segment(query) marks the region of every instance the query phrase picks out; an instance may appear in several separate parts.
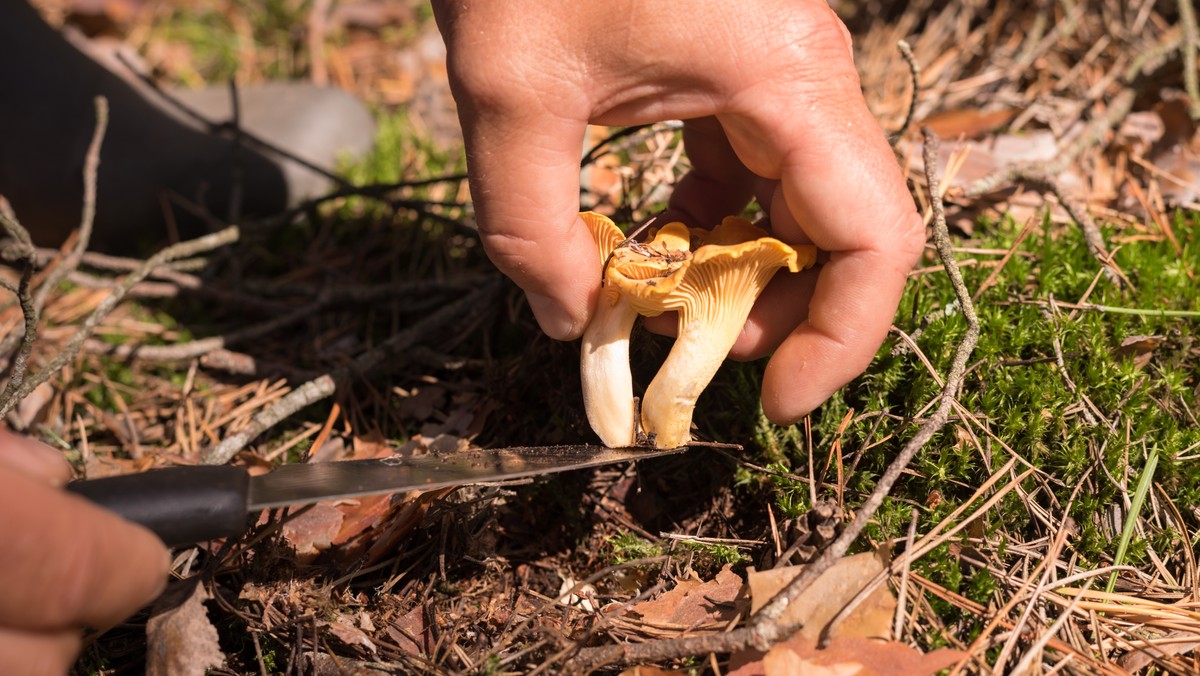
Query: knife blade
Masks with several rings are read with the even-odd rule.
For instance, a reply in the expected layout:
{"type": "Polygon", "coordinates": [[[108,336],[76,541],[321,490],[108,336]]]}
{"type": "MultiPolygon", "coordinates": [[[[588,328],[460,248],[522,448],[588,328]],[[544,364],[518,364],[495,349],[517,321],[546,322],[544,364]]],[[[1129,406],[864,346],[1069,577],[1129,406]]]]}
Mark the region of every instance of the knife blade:
{"type": "Polygon", "coordinates": [[[66,489],[151,530],[171,547],[239,535],[250,527],[248,516],[269,508],[414,490],[432,490],[444,487],[515,479],[668,455],[687,449],[609,448],[593,444],[472,450],[416,456],[393,456],[377,459],[283,465],[264,474],[252,477],[246,469],[234,466],[182,466],[150,470],[142,473],[70,482],[66,489]]]}

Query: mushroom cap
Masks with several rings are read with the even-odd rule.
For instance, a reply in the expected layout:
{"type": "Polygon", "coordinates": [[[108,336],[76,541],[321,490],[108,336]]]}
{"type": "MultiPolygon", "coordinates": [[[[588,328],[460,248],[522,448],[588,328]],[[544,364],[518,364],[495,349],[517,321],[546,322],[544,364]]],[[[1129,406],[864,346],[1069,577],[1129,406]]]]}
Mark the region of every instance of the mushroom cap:
{"type": "Polygon", "coordinates": [[[816,258],[816,248],[810,245],[793,247],[769,236],[766,231],[739,217],[727,217],[712,230],[689,229],[696,246],[685,274],[681,275],[667,292],[645,296],[633,303],[640,313],[650,316],[674,309],[686,315],[700,312],[713,315],[742,315],[740,322],[746,321],[744,315],[779,268],[785,267],[794,272],[812,265],[816,258]]]}
{"type": "Polygon", "coordinates": [[[606,261],[616,247],[624,240],[625,236],[612,220],[599,213],[589,211],[579,213],[580,217],[588,228],[599,250],[601,265],[606,261]]]}
{"type": "Polygon", "coordinates": [[[588,227],[598,247],[602,269],[603,296],[611,303],[615,303],[619,295],[629,298],[642,314],[660,314],[661,310],[653,311],[654,302],[639,304],[639,300],[669,293],[678,282],[691,257],[690,247],[692,236],[685,224],[675,222],[651,231],[647,242],[629,241],[610,218],[594,212],[581,212],[580,216],[588,227]]]}

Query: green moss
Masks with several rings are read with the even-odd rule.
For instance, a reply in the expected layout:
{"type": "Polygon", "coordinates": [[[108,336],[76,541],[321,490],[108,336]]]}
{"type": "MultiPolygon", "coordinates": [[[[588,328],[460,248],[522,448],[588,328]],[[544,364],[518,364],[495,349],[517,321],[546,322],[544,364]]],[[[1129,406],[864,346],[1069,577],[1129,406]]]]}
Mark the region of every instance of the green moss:
{"type": "MultiPolygon", "coordinates": [[[[932,505],[921,511],[918,533],[927,530],[958,508],[999,467],[1016,455],[1047,474],[1045,481],[1031,477],[980,518],[979,525],[994,546],[984,555],[1002,561],[1013,554],[1009,544],[1045,537],[1044,525],[1031,513],[1033,504],[1060,520],[1069,515],[1078,528],[1069,545],[1083,567],[1109,565],[1116,544],[1111,505],[1122,504],[1121,490],[1107,476],[1137,478],[1149,447],[1163,449],[1155,480],[1182,506],[1200,501],[1200,464],[1172,460],[1173,454],[1200,442],[1195,416],[1200,415],[1200,356],[1196,318],[1161,316],[1156,310],[1200,310],[1200,253],[1195,242],[1200,218],[1190,213],[1173,216],[1181,254],[1168,243],[1142,239],[1121,243],[1114,258],[1134,286],[1117,285],[1101,275],[1078,230],[1044,222],[1027,239],[976,303],[982,333],[958,400],[980,423],[955,419],[922,449],[865,531],[860,548],[906,535],[913,505],[932,505]],[[1085,297],[1088,303],[1138,310],[1135,314],[1051,308],[1049,302],[1072,304],[1085,297]],[[1153,335],[1158,345],[1149,353],[1121,347],[1127,338],[1153,335]]],[[[846,475],[845,497],[851,508],[873,490],[874,483],[914,431],[924,406],[940,394],[938,382],[910,351],[893,354],[894,338],[883,345],[867,371],[809,417],[818,478],[848,412],[856,412],[840,436],[846,475]]],[[[713,437],[724,440],[729,429],[742,429],[753,442],[753,461],[777,471],[805,475],[810,451],[803,426],[771,426],[756,407],[762,364],[723,369],[720,401],[701,402],[704,411],[720,410],[713,437]]],[[[911,279],[894,322],[905,333],[921,332],[916,341],[939,375],[946,373],[966,327],[946,274],[936,273],[911,279]]],[[[946,544],[917,563],[915,569],[935,583],[985,605],[999,588],[995,577],[960,560],[946,544]]],[[[1135,566],[1149,561],[1149,546],[1162,553],[1189,546],[1176,531],[1147,528],[1147,539],[1132,540],[1127,561],[1135,566]]],[[[796,516],[808,508],[808,486],[771,476],[765,486],[785,516],[796,516]]],[[[1008,250],[1021,229],[1009,219],[982,226],[974,247],[1008,250]]],[[[962,269],[968,288],[976,291],[995,268],[976,265],[962,269]]],[[[944,621],[971,624],[952,603],[930,599],[944,621]]]]}
{"type": "Polygon", "coordinates": [[[665,553],[660,545],[646,540],[634,534],[626,532],[622,532],[604,539],[610,550],[610,555],[614,564],[619,564],[639,559],[661,556],[665,553]]]}

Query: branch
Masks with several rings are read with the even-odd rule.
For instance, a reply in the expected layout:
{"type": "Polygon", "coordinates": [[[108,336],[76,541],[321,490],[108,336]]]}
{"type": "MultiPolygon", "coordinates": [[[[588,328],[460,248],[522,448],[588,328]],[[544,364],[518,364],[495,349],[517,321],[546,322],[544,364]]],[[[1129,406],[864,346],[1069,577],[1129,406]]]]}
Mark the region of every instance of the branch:
{"type": "Polygon", "coordinates": [[[258,436],[303,408],[332,395],[338,387],[347,383],[353,376],[367,372],[377,367],[386,359],[412,346],[457,318],[475,315],[489,306],[499,286],[494,280],[485,283],[472,293],[428,316],[408,329],[396,334],[381,344],[360,355],[350,363],[305,383],[278,401],[269,408],[255,415],[247,427],[203,452],[203,462],[207,464],[224,464],[258,436]]]}
{"type": "Polygon", "coordinates": [[[145,261],[141,267],[124,278],[111,293],[102,300],[66,344],[44,368],[13,391],[6,390],[0,397],[0,417],[4,416],[36,387],[47,380],[78,354],[85,341],[93,332],[95,328],[120,302],[134,285],[148,276],[153,269],[170,261],[203,253],[236,241],[240,232],[235,225],[225,229],[196,239],[178,243],[164,249],[145,261]]]}
{"type": "Polygon", "coordinates": [[[906,40],[900,40],[897,44],[898,49],[909,67],[912,86],[912,92],[906,116],[900,128],[892,135],[891,142],[893,146],[905,136],[911,126],[917,108],[921,70],[910,45],[906,40]]]}
{"type": "MultiPolygon", "coordinates": [[[[21,277],[16,288],[6,283],[3,287],[15,295],[21,308],[24,325],[23,333],[12,339],[6,339],[0,349],[5,354],[12,348],[12,342],[20,341],[18,351],[12,362],[12,368],[9,381],[0,395],[0,402],[8,401],[12,394],[22,385],[27,367],[28,358],[37,335],[39,316],[38,307],[30,293],[30,284],[36,265],[36,253],[27,230],[7,211],[0,209],[0,226],[13,240],[2,254],[4,258],[8,258],[22,263],[21,277]]],[[[6,408],[0,413],[0,417],[6,414],[8,409],[6,408]]]]}
{"type": "Polygon", "coordinates": [[[39,288],[34,302],[39,312],[44,308],[47,296],[64,279],[77,269],[89,245],[93,229],[97,195],[97,177],[100,158],[100,151],[106,132],[109,119],[108,100],[102,96],[97,96],[94,100],[96,120],[93,136],[85,156],[83,176],[84,188],[79,230],[74,247],[68,255],[50,272],[39,288]]]}

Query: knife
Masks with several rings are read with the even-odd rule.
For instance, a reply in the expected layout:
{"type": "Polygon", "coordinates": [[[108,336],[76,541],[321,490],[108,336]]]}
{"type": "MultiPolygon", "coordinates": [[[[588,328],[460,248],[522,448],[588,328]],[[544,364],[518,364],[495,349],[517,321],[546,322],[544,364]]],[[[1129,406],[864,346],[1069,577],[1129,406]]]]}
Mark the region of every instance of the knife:
{"type": "Polygon", "coordinates": [[[591,445],[558,446],[478,449],[411,457],[393,456],[377,459],[283,465],[264,474],[252,477],[245,468],[227,465],[179,466],[126,475],[70,482],[66,489],[151,530],[171,547],[243,534],[251,525],[248,516],[265,509],[331,500],[522,478],[674,454],[688,447],[663,450],[637,447],[613,448],[591,445]]]}

